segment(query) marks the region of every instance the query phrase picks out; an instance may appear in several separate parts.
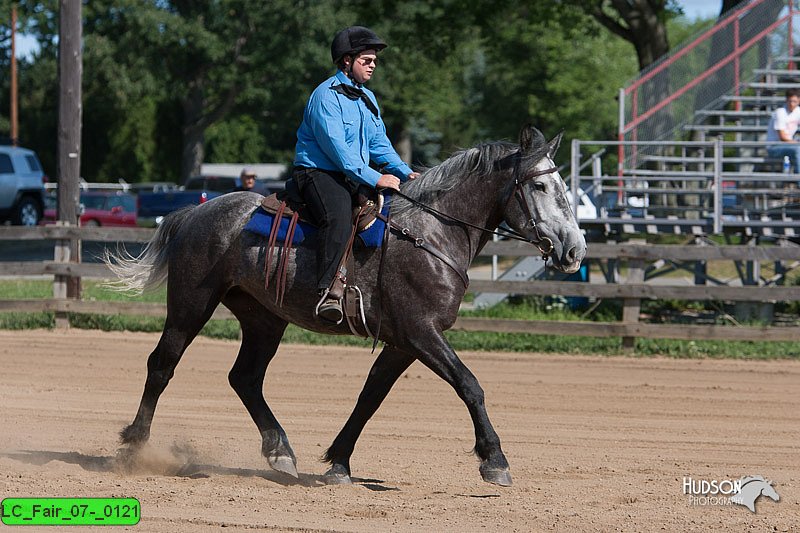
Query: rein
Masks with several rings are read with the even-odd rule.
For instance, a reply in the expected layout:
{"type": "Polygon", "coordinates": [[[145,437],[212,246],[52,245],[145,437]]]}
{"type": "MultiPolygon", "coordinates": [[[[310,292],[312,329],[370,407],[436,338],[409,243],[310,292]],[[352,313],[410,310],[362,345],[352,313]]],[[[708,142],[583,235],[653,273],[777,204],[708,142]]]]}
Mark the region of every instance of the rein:
{"type": "Polygon", "coordinates": [[[527,238],[522,234],[510,228],[503,228],[502,232],[476,225],[438,210],[428,205],[408,196],[401,192],[396,190],[392,192],[424,210],[438,216],[478,230],[483,232],[533,244],[540,252],[545,260],[553,252],[554,246],[551,239],[541,234],[522,190],[522,184],[536,177],[549,174],[558,170],[555,166],[547,169],[534,172],[523,178],[515,177],[515,190],[514,194],[519,200],[528,219],[527,225],[531,227],[536,235],[532,238],[527,238]]]}

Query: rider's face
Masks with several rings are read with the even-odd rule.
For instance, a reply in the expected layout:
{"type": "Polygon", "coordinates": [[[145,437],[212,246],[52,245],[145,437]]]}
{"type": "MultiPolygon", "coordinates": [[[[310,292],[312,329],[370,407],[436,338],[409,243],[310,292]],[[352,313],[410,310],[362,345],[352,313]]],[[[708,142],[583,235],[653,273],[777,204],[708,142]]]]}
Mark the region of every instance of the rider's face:
{"type": "Polygon", "coordinates": [[[377,56],[375,50],[367,50],[354,57],[352,65],[352,77],[355,82],[360,83],[364,83],[370,80],[377,62],[377,56]]]}

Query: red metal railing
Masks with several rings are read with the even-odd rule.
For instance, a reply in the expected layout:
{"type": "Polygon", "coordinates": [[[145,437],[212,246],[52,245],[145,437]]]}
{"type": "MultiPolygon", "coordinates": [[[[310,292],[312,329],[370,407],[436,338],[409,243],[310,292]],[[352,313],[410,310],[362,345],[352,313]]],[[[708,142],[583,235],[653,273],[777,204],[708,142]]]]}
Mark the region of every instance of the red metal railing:
{"type": "MultiPolygon", "coordinates": [[[[733,64],[733,77],[714,82],[714,86],[702,88],[707,103],[731,92],[738,96],[742,85],[742,59],[753,47],[769,38],[786,25],[786,43],[784,49],[789,56],[793,56],[793,17],[796,11],[794,3],[798,0],[751,0],[743,2],[724,18],[672,54],[659,61],[620,92],[620,122],[618,136],[620,141],[629,140],[658,140],[647,127],[642,131],[642,126],[650,119],[659,119],[656,114],[676,102],[690,91],[697,88],[724,67],[733,64]],[[714,38],[731,38],[722,33],[732,31],[732,43],[726,43],[731,52],[701,72],[688,72],[698,64],[706,64],[714,38]],[[786,14],[768,21],[762,17],[753,15],[755,8],[764,9],[772,8],[783,13],[782,8],[788,7],[786,14]],[[652,102],[654,93],[669,95],[654,103],[641,100],[642,91],[648,91],[652,102]],[[746,24],[744,37],[748,40],[742,44],[742,23],[746,24]],[[630,119],[625,111],[628,102],[630,106],[630,119]],[[676,79],[687,73],[690,77],[685,80],[676,79]],[[684,63],[681,69],[675,67],[679,61],[684,63]],[[670,72],[671,68],[681,71],[677,74],[670,72]]],[[[624,146],[619,147],[619,173],[624,167],[625,155],[624,146]]],[[[682,117],[672,117],[680,127],[682,117]]],[[[789,68],[794,68],[794,64],[790,61],[789,68]]]]}

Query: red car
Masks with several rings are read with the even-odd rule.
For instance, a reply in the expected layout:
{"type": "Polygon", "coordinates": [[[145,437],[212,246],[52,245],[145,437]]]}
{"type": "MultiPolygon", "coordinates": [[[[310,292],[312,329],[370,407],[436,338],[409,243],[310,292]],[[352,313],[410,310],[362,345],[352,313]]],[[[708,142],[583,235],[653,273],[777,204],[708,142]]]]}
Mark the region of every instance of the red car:
{"type": "MultiPolygon", "coordinates": [[[[114,226],[137,227],[136,200],[131,194],[116,192],[85,191],[80,193],[81,215],[80,220],[81,226],[114,226]]],[[[47,224],[52,223],[56,220],[55,197],[51,196],[46,199],[47,208],[44,212],[43,222],[47,224]]]]}

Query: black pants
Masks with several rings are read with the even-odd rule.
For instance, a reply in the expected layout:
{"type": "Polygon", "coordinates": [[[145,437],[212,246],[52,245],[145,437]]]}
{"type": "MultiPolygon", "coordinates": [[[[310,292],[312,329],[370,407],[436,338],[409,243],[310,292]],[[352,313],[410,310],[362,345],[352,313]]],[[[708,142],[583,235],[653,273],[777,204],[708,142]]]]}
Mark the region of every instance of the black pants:
{"type": "Polygon", "coordinates": [[[354,186],[342,173],[318,169],[295,167],[293,177],[299,188],[310,213],[319,228],[317,255],[317,289],[325,289],[330,286],[343,255],[352,230],[352,209],[354,186]]]}

